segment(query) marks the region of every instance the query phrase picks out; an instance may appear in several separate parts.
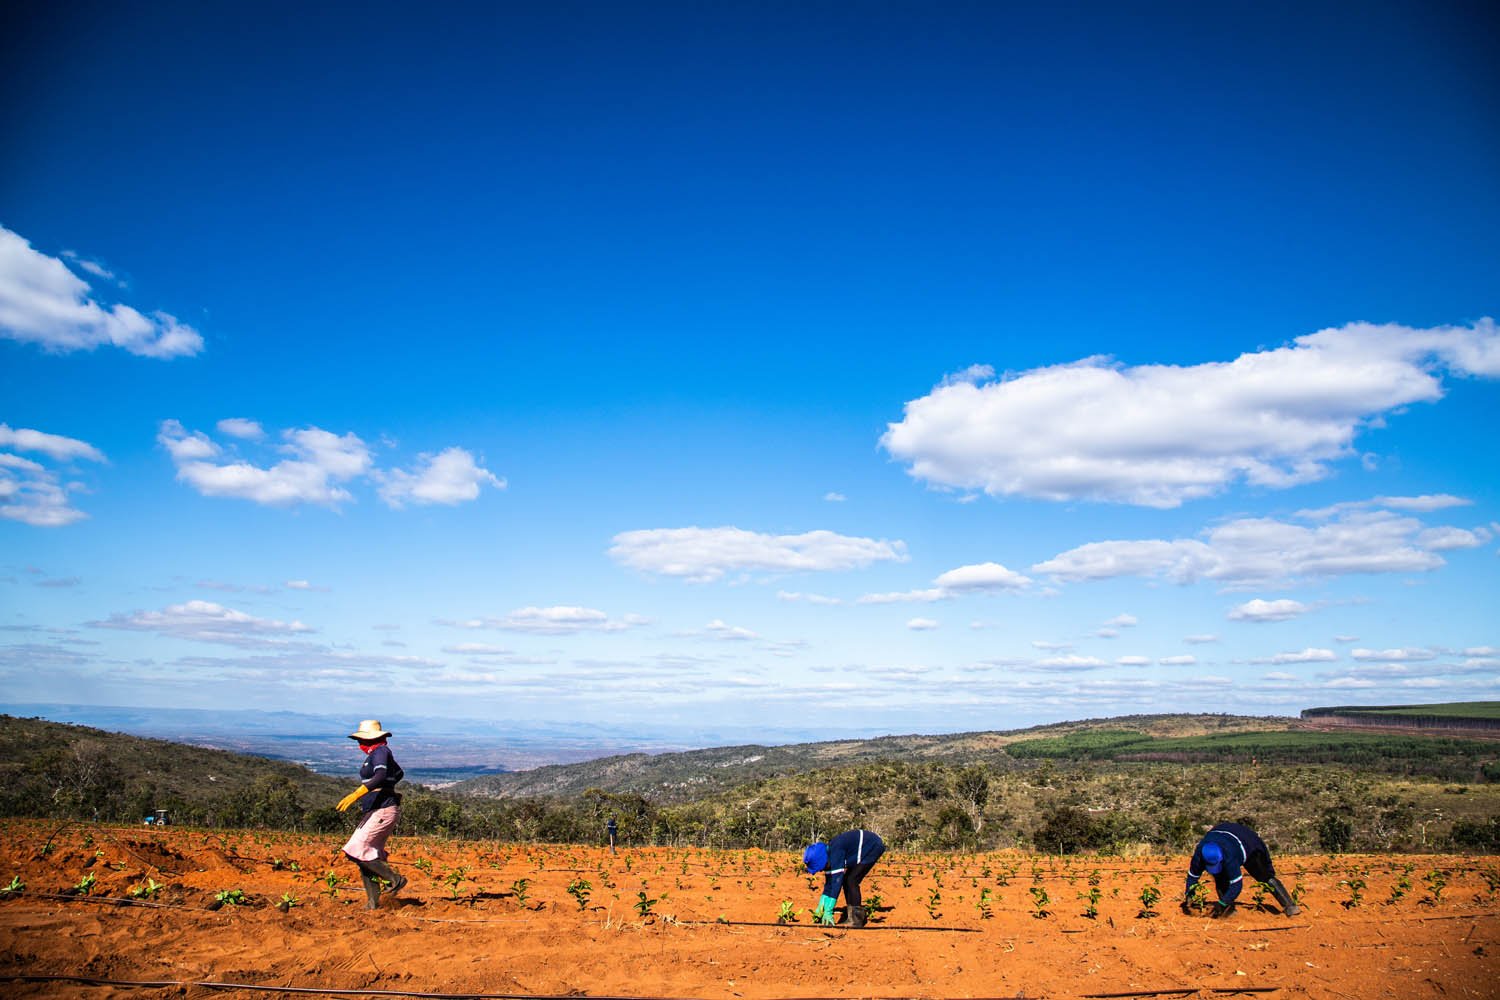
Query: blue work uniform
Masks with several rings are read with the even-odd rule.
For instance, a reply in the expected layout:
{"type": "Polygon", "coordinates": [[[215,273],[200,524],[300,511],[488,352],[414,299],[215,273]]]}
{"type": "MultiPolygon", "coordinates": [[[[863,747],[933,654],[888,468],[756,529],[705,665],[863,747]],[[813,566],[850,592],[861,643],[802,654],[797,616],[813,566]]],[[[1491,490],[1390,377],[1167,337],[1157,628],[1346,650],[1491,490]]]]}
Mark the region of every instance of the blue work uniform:
{"type": "Polygon", "coordinates": [[[1203,844],[1212,842],[1222,850],[1222,864],[1218,873],[1214,875],[1219,904],[1229,905],[1234,902],[1242,888],[1242,868],[1258,881],[1267,882],[1275,877],[1268,849],[1263,840],[1250,828],[1238,823],[1221,823],[1213,828],[1202,838],[1191,859],[1185,890],[1190,891],[1206,871],[1207,866],[1202,854],[1203,844]]]}
{"type": "Polygon", "coordinates": [[[829,840],[823,894],[836,900],[842,888],[846,901],[852,906],[860,906],[861,900],[860,883],[884,852],[886,847],[880,837],[871,831],[861,829],[845,832],[829,840]]]}

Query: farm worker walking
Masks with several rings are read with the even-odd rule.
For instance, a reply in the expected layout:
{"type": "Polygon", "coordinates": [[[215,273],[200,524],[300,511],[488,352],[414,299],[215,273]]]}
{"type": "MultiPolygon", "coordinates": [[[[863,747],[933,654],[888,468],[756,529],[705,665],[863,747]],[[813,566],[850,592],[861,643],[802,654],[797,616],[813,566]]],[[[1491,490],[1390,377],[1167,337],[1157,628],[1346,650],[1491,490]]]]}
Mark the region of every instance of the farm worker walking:
{"type": "Polygon", "coordinates": [[[825,873],[825,882],[813,916],[825,925],[835,924],[835,910],[841,887],[847,904],[845,916],[839,923],[858,928],[865,926],[869,913],[862,905],[861,882],[885,851],[885,846],[879,835],[867,830],[859,829],[846,832],[832,838],[826,845],[820,842],[809,845],[802,855],[808,874],[825,873]]]}
{"type": "Polygon", "coordinates": [[[612,816],[607,821],[606,829],[608,844],[612,854],[617,853],[616,849],[618,828],[616,818],[612,816]]]}
{"type": "Polygon", "coordinates": [[[377,720],[363,720],[350,738],[356,740],[365,757],[359,773],[363,783],[337,803],[337,809],[342,813],[359,801],[362,812],[352,835],[342,850],[358,866],[367,896],[366,909],[378,909],[381,891],[380,880],[385,880],[392,896],[407,884],[407,879],[388,867],[385,845],[399,818],[401,797],[394,788],[405,775],[386,743],[391,734],[377,720]]]}
{"type": "Polygon", "coordinates": [[[1269,888],[1287,916],[1296,916],[1301,910],[1275,874],[1267,846],[1255,832],[1245,825],[1225,822],[1213,827],[1197,845],[1191,860],[1181,907],[1184,913],[1190,912],[1190,900],[1193,887],[1205,873],[1213,876],[1218,894],[1212,913],[1213,918],[1227,917],[1233,910],[1242,886],[1241,868],[1269,888]]]}

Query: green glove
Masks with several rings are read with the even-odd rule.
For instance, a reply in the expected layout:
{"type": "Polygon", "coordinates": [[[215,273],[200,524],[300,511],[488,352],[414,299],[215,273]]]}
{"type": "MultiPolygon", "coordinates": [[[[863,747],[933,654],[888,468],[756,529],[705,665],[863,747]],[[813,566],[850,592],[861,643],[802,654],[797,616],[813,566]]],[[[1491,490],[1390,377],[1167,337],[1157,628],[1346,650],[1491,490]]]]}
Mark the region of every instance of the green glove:
{"type": "Polygon", "coordinates": [[[833,925],[835,921],[836,898],[825,895],[821,895],[813,914],[823,925],[833,925]]]}

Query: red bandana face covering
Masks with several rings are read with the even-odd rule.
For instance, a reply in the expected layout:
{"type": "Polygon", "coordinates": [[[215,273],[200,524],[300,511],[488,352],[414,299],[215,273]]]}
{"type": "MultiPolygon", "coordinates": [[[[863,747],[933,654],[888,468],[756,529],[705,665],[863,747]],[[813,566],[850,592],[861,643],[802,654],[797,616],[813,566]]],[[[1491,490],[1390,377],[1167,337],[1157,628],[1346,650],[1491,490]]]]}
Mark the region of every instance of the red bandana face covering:
{"type": "Polygon", "coordinates": [[[385,740],[378,741],[380,742],[365,744],[367,743],[362,743],[358,744],[363,753],[368,754],[378,747],[387,745],[385,740]]]}

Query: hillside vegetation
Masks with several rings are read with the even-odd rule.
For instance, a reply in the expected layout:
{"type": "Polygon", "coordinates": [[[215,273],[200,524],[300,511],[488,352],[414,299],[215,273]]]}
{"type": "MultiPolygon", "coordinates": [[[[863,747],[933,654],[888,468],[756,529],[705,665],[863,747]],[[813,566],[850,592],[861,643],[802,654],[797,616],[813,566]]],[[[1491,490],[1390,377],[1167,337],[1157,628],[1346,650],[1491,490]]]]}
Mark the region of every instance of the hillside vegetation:
{"type": "MultiPolygon", "coordinates": [[[[498,795],[406,788],[401,828],[405,833],[508,841],[599,842],[607,818],[616,817],[625,843],[785,849],[859,825],[877,830],[902,850],[988,850],[1016,847],[1058,853],[1188,849],[1207,825],[1227,818],[1249,822],[1280,851],[1500,850],[1500,743],[1413,735],[1306,731],[1291,720],[1206,716],[1141,716],[1079,722],[1019,731],[895,737],[783,747],[735,747],[653,756],[633,755],[467,782],[458,788],[508,783],[498,795]]],[[[0,814],[132,821],[154,808],[169,808],[178,823],[335,832],[354,820],[329,808],[350,784],[287,763],[35,720],[0,717],[0,814]]]]}

